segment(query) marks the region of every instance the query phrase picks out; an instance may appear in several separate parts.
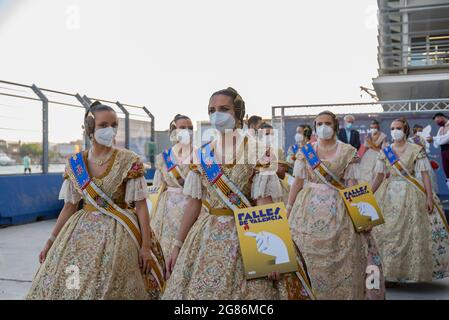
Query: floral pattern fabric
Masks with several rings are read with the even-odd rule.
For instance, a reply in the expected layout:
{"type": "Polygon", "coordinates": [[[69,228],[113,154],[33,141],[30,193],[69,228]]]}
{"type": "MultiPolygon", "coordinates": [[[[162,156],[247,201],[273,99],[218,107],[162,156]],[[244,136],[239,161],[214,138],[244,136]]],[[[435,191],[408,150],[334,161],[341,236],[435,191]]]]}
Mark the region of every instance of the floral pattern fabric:
{"type": "MultiPolygon", "coordinates": [[[[312,283],[312,287],[318,299],[384,299],[384,282],[381,282],[379,289],[366,290],[366,268],[374,262],[379,262],[378,253],[375,242],[369,233],[361,234],[356,232],[342,199],[336,190],[321,182],[311,170],[302,153],[298,153],[294,171],[296,177],[305,180],[303,189],[298,193],[289,218],[293,239],[304,257],[312,283]]],[[[349,179],[357,179],[359,175],[356,149],[346,143],[338,142],[336,154],[332,159],[321,159],[327,168],[343,181],[349,179]]]]}
{"type": "MultiPolygon", "coordinates": [[[[397,282],[421,282],[444,278],[449,276],[449,236],[441,218],[436,209],[429,216],[426,206],[426,195],[413,186],[398,174],[390,165],[384,154],[381,153],[374,172],[390,175],[383,182],[375,194],[385,219],[385,224],[376,227],[373,232],[380,250],[385,273],[386,280],[397,282]]],[[[401,164],[412,174],[416,176],[418,172],[428,171],[432,169],[423,147],[416,144],[407,143],[406,149],[400,157],[401,164]]],[[[440,205],[436,196],[436,205],[440,205]]]]}
{"type": "MultiPolygon", "coordinates": [[[[149,288],[147,276],[142,275],[139,265],[139,252],[131,237],[122,225],[114,219],[99,212],[92,212],[81,209],[71,216],[60,232],[35,276],[26,299],[152,299],[157,298],[159,294],[158,290],[149,288]]],[[[131,204],[126,204],[125,197],[128,184],[133,180],[142,178],[144,173],[143,166],[135,153],[125,150],[116,150],[105,173],[101,176],[92,179],[116,204],[126,207],[134,215],[133,202],[145,199],[146,192],[134,192],[139,197],[131,199],[131,204]]],[[[61,197],[67,202],[81,198],[81,191],[73,180],[66,174],[65,187],[61,191],[61,197]]],[[[87,151],[83,156],[87,159],[87,151]]],[[[157,257],[161,253],[154,252],[157,257]]]]}

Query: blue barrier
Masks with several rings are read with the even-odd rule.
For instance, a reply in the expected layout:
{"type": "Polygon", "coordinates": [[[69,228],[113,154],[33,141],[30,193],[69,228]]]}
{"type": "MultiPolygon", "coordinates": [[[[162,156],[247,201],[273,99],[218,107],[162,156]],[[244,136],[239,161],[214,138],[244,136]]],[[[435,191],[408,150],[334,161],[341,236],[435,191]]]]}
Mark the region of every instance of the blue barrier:
{"type": "MultiPolygon", "coordinates": [[[[61,173],[53,174],[12,175],[6,176],[0,176],[0,226],[4,226],[21,224],[33,222],[44,219],[52,219],[58,216],[63,206],[64,202],[58,199],[59,192],[63,181],[61,173]]],[[[150,181],[154,178],[155,169],[150,169],[145,173],[145,178],[150,181]]]]}
{"type": "Polygon", "coordinates": [[[155,169],[149,169],[146,171],[145,178],[148,181],[152,181],[154,177],[155,173],[155,169]]]}
{"type": "Polygon", "coordinates": [[[61,172],[56,174],[42,174],[22,175],[0,176],[0,225],[13,225],[33,222],[38,220],[56,218],[63,207],[63,201],[58,200],[59,191],[63,180],[61,172]]]}

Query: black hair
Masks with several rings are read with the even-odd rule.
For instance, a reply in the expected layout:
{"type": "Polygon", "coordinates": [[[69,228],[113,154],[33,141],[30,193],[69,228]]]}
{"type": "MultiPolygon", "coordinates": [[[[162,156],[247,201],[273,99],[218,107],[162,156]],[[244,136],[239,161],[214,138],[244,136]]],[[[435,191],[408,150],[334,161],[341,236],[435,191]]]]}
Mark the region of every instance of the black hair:
{"type": "Polygon", "coordinates": [[[443,113],[439,112],[435,114],[432,118],[432,120],[435,120],[436,117],[443,117],[447,119],[447,118],[443,113]]]}
{"type": "Polygon", "coordinates": [[[273,129],[273,126],[265,122],[261,124],[260,129],[273,129]]]}
{"type": "Polygon", "coordinates": [[[86,111],[84,119],[84,129],[88,137],[91,138],[95,131],[95,117],[96,113],[103,111],[107,111],[116,113],[114,109],[111,107],[103,104],[99,101],[98,100],[91,104],[91,105],[87,111],[86,111]]]}
{"type": "Polygon", "coordinates": [[[169,131],[170,133],[175,130],[176,130],[176,122],[180,120],[192,120],[189,117],[181,114],[177,114],[174,118],[170,123],[169,127],[169,131]]]}

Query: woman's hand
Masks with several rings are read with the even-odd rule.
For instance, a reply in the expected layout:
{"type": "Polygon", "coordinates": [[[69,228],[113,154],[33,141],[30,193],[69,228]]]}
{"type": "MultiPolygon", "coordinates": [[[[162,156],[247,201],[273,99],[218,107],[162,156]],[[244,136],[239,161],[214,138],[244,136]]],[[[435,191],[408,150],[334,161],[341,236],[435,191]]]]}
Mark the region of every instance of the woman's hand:
{"type": "Polygon", "coordinates": [[[427,197],[426,203],[428,212],[430,214],[432,214],[434,210],[434,206],[433,199],[432,197],[427,197]]]}
{"type": "Polygon", "coordinates": [[[47,254],[49,250],[53,244],[53,241],[49,240],[48,240],[39,255],[39,261],[41,264],[45,261],[47,254]]]}
{"type": "Polygon", "coordinates": [[[179,254],[180,248],[176,246],[175,246],[169,259],[166,265],[166,274],[165,276],[167,281],[170,276],[173,270],[177,260],[179,254]]]}
{"type": "Polygon", "coordinates": [[[281,280],[280,279],[280,272],[274,271],[268,274],[268,280],[277,281],[281,280]]]}
{"type": "Polygon", "coordinates": [[[151,252],[151,248],[145,245],[146,246],[142,246],[139,253],[139,265],[141,269],[144,274],[149,274],[151,271],[151,267],[150,260],[151,262],[153,258],[151,252]]]}

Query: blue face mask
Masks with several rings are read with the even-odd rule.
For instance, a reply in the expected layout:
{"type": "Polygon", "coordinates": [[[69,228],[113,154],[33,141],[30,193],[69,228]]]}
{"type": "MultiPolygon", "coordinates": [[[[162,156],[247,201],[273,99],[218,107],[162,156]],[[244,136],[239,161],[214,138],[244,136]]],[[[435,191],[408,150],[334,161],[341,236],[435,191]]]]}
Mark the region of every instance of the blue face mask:
{"type": "Polygon", "coordinates": [[[351,123],[346,123],[345,126],[346,129],[351,130],[353,128],[353,124],[351,123]]]}

